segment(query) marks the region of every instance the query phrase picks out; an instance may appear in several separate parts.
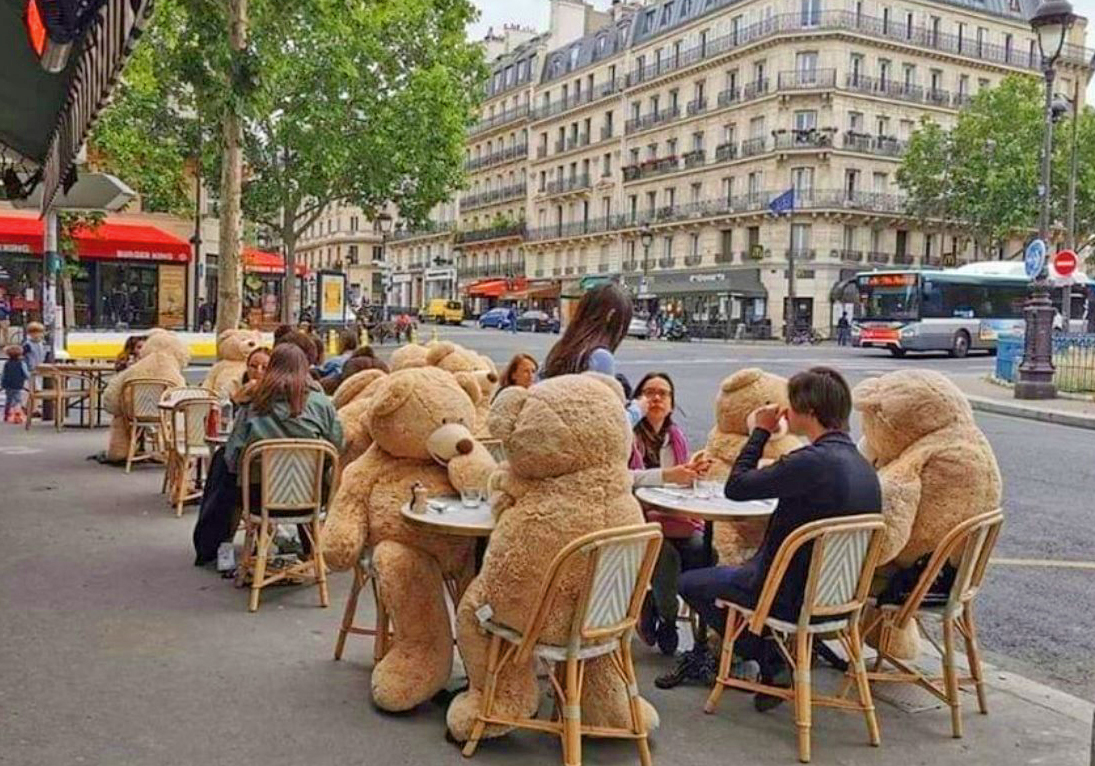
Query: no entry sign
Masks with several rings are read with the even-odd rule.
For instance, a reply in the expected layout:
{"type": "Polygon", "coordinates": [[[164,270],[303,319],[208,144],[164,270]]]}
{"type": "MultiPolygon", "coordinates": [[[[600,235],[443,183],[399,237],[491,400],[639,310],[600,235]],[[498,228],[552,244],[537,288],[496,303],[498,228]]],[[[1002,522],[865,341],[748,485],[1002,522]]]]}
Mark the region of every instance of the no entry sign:
{"type": "Polygon", "coordinates": [[[1076,255],[1072,250],[1064,250],[1055,254],[1053,261],[1053,266],[1056,273],[1062,277],[1070,277],[1077,268],[1078,263],[1076,255]]]}

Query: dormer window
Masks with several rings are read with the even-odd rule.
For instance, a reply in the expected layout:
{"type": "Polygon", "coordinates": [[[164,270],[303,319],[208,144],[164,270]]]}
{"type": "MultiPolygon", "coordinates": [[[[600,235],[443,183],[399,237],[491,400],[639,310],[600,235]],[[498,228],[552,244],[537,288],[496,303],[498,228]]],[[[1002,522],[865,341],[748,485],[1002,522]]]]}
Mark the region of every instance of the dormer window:
{"type": "Polygon", "coordinates": [[[663,7],[661,19],[661,24],[663,27],[667,25],[671,22],[674,3],[672,2],[667,2],[663,7]]]}

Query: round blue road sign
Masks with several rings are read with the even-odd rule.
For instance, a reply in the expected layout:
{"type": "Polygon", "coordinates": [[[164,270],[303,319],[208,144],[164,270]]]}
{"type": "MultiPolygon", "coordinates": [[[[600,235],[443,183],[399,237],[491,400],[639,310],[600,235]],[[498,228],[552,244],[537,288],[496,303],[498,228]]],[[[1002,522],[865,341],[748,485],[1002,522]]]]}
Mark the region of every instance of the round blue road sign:
{"type": "Polygon", "coordinates": [[[1044,241],[1040,239],[1035,239],[1028,244],[1025,251],[1024,258],[1025,272],[1029,278],[1034,279],[1040,274],[1045,264],[1047,251],[1046,245],[1044,241]]]}

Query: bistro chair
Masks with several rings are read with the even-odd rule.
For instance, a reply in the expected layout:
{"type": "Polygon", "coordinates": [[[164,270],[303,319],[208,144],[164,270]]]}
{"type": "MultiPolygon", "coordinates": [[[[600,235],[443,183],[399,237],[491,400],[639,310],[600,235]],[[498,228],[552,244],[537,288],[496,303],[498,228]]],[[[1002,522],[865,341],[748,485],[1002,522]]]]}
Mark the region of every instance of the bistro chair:
{"type": "Polygon", "coordinates": [[[126,461],[126,473],[130,473],[133,463],[162,456],[159,403],[165,391],[175,387],[172,381],[154,378],[135,378],[125,382],[121,391],[122,410],[125,416],[129,443],[126,461]],[[139,452],[139,445],[143,445],[143,449],[139,452]]]}
{"type": "Polygon", "coordinates": [[[862,712],[865,716],[870,742],[874,747],[880,744],[879,729],[868,683],[859,628],[860,617],[877,564],[884,524],[881,515],[871,514],[827,519],[803,525],[790,534],[780,546],[767,576],[755,609],[723,600],[716,602],[728,612],[717,679],[705,705],[705,712],[714,713],[725,686],[793,700],[800,762],[811,761],[811,717],[814,704],[862,712]],[[735,642],[745,628],[760,636],[766,628],[794,674],[791,689],[733,677],[730,672],[735,642]],[[850,657],[849,670],[857,685],[858,700],[848,699],[846,685],[836,697],[812,694],[811,669],[814,641],[817,634],[835,634],[850,657]],[[773,618],[770,611],[793,556],[807,545],[812,544],[808,574],[797,623],[773,618]],[[795,638],[794,647],[790,646],[791,635],[795,638]]]}
{"type": "Polygon", "coordinates": [[[327,441],[320,439],[267,439],[252,443],[245,451],[242,459],[241,480],[245,537],[242,560],[237,572],[237,584],[242,585],[247,575],[251,575],[249,611],[257,611],[261,589],[271,584],[310,572],[319,590],[320,606],[327,607],[329,602],[325,568],[322,552],[322,525],[324,509],[324,476],[329,472],[331,483],[328,496],[334,497],[338,487],[338,451],[327,441]],[[286,524],[299,525],[311,543],[312,551],[310,561],[267,574],[268,557],[277,527],[286,524]],[[251,507],[251,474],[255,460],[260,461],[261,479],[261,506],[257,511],[251,507]]]}
{"type": "Polygon", "coordinates": [[[168,457],[168,466],[171,473],[172,504],[176,506],[176,516],[181,517],[186,501],[201,497],[201,481],[203,460],[207,466],[212,454],[206,439],[206,422],[213,407],[219,406],[217,400],[208,396],[183,398],[175,403],[170,411],[170,433],[165,434],[168,457]],[[193,489],[188,485],[191,470],[195,473],[193,489]]]}
{"type": "Polygon", "coordinates": [[[644,595],[658,555],[662,538],[659,524],[651,523],[599,531],[577,538],[560,550],[544,575],[536,607],[524,632],[492,621],[486,609],[480,610],[480,626],[491,635],[486,684],[480,709],[470,737],[462,750],[465,757],[473,755],[488,723],[545,731],[561,737],[564,765],[581,765],[581,736],[635,739],[643,766],[651,766],[651,757],[640,703],[630,644],[644,595]],[[495,712],[493,706],[499,678],[508,666],[525,664],[532,655],[555,667],[549,678],[554,690],[555,710],[551,720],[505,717],[495,712]],[[586,661],[607,655],[626,687],[630,698],[631,728],[595,727],[581,723],[582,681],[586,661]],[[565,645],[541,643],[540,634],[560,592],[565,574],[582,568],[586,570],[565,645]]]}
{"type": "MultiPolygon", "coordinates": [[[[44,371],[36,370],[29,375],[26,409],[25,429],[30,430],[34,413],[41,407],[44,402],[52,402],[54,427],[58,432],[63,429],[64,419],[67,400],[64,375],[55,370],[44,371]],[[48,387],[44,386],[47,379],[52,381],[52,385],[48,387]]],[[[46,422],[44,416],[41,421],[46,422]]]]}
{"type": "Polygon", "coordinates": [[[160,426],[163,442],[165,446],[165,474],[160,493],[174,492],[174,485],[176,470],[173,447],[174,441],[174,422],[173,409],[175,405],[184,400],[212,398],[212,393],[206,388],[195,386],[181,386],[170,389],[164,393],[159,402],[160,426]]]}
{"type": "Polygon", "coordinates": [[[871,681],[913,683],[931,693],[950,707],[953,738],[963,737],[959,689],[962,684],[972,684],[975,688],[981,714],[988,713],[973,606],[973,601],[980,589],[1003,522],[1003,511],[998,509],[968,519],[957,526],[942,539],[904,605],[880,605],[878,615],[864,632],[868,635],[878,631],[878,648],[875,663],[868,677],[871,681]],[[931,677],[910,664],[891,655],[888,650],[892,636],[908,627],[914,621],[942,657],[942,677],[931,677]],[[946,563],[957,559],[954,579],[945,603],[937,606],[924,605],[924,600],[946,563]],[[959,676],[955,645],[957,631],[965,642],[969,676],[959,676]],[[942,627],[943,646],[923,627],[927,620],[937,621],[942,627]],[[885,664],[892,666],[892,671],[883,671],[885,664]]]}

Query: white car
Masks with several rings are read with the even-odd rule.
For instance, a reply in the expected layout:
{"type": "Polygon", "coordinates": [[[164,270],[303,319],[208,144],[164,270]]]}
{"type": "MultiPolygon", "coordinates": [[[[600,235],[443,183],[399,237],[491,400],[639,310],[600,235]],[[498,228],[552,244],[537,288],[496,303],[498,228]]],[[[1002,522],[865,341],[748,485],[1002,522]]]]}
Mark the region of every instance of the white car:
{"type": "Polygon", "coordinates": [[[648,324],[648,320],[640,317],[633,317],[630,322],[626,336],[645,339],[649,339],[650,335],[650,330],[648,324]]]}

